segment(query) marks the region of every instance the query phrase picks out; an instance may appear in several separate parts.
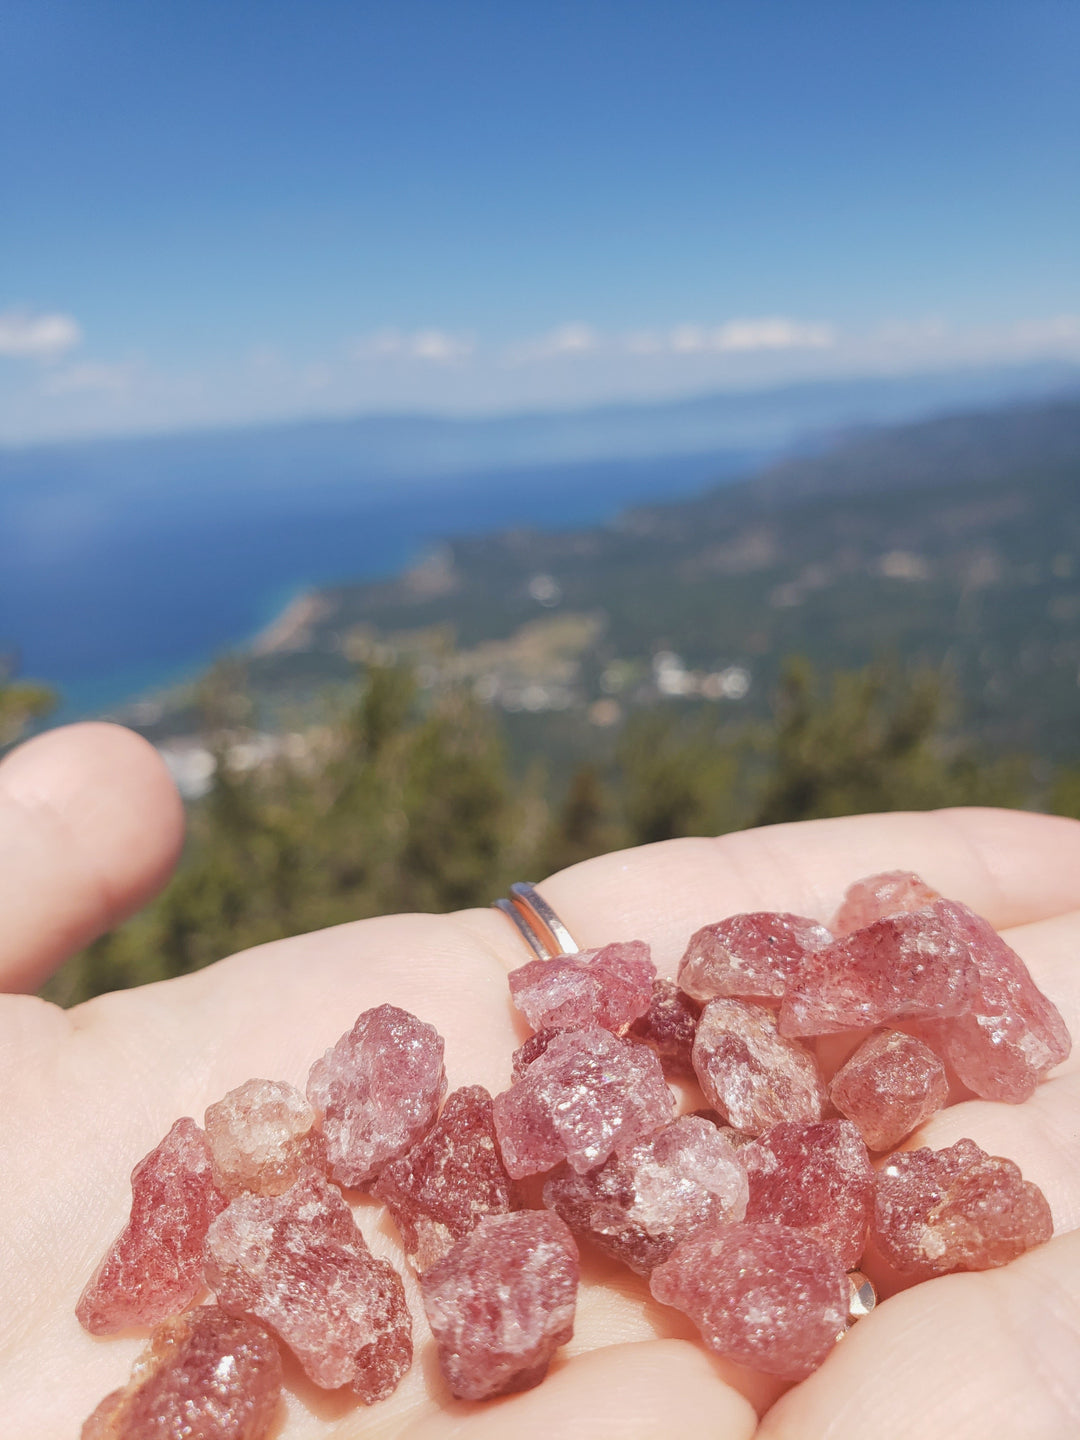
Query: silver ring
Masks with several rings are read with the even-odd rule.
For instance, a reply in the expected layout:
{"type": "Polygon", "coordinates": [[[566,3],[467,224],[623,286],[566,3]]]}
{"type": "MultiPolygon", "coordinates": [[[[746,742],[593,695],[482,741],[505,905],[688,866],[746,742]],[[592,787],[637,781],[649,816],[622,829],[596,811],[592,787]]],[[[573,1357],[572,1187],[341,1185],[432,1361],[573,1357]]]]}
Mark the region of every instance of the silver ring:
{"type": "Polygon", "coordinates": [[[493,906],[509,918],[537,958],[548,959],[556,955],[578,953],[580,947],[552,908],[532,885],[525,882],[516,882],[510,888],[510,898],[497,900],[493,906]]]}

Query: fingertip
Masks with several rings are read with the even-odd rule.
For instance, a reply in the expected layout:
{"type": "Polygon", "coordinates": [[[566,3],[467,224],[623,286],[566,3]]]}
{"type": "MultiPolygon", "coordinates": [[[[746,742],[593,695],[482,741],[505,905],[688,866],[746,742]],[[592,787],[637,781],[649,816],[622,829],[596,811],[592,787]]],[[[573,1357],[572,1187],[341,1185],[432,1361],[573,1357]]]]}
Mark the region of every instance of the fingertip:
{"type": "Polygon", "coordinates": [[[6,920],[0,940],[0,984],[6,989],[33,989],[73,951],[127,917],[163,886],[174,868],[183,841],[183,807],[170,775],[154,747],[133,732],[112,723],[87,722],[47,732],[21,745],[0,763],[0,910],[6,920]]]}

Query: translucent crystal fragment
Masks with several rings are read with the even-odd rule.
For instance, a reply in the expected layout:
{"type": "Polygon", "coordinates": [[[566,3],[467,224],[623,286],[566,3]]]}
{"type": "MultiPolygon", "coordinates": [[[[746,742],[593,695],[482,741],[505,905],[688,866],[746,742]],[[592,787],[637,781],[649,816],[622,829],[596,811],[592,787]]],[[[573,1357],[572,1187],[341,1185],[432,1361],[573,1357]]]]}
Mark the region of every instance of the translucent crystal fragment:
{"type": "Polygon", "coordinates": [[[153,1325],[187,1308],[201,1289],[203,1248],[209,1224],[227,1202],[213,1183],[210,1153],[204,1133],[191,1118],[177,1120],[163,1141],[135,1167],[131,1176],[132,1202],[129,1221],[84,1289],[75,1311],[80,1324],[93,1334],[108,1334],[130,1325],[153,1325]]]}
{"type": "Polygon", "coordinates": [[[384,1165],[414,1145],[434,1121],[446,1088],[442,1038],[435,1029],[402,1009],[386,1004],[363,1013],[349,1031],[311,1067],[306,1097],[321,1114],[333,1178],[345,1186],[363,1188],[375,1179],[384,1165]]]}
{"type": "Polygon", "coordinates": [[[898,870],[865,877],[849,887],[830,927],[836,937],[842,937],[881,919],[926,908],[942,898],[941,894],[930,887],[914,872],[898,870]]]}
{"type": "Polygon", "coordinates": [[[804,1046],[779,1034],[772,1012],[757,1004],[719,997],[707,1003],[698,1024],[693,1051],[693,1066],[708,1102],[737,1129],[756,1136],[785,1120],[818,1120],[822,1116],[825,1096],[816,1060],[804,1046]]]}
{"type": "Polygon", "coordinates": [[[326,1144],[318,1128],[318,1116],[303,1094],[288,1083],[253,1079],[227,1093],[223,1099],[207,1108],[204,1121],[211,1152],[214,1178],[219,1188],[230,1198],[245,1192],[267,1195],[278,1195],[309,1170],[326,1172],[326,1144]]]}
{"type": "Polygon", "coordinates": [[[308,1176],[279,1196],[242,1195],[232,1201],[210,1228],[206,1252],[206,1278],[227,1313],[252,1316],[265,1324],[293,1351],[310,1380],[325,1389],[350,1385],[366,1404],[381,1400],[393,1392],[412,1360],[411,1320],[401,1278],[389,1263],[371,1254],[340,1191],[317,1176],[308,1176]]]}
{"type": "Polygon", "coordinates": [[[780,1030],[787,1035],[817,1035],[852,1029],[865,1029],[899,1020],[908,1021],[959,1015],[969,1010],[978,991],[978,973],[970,956],[968,938],[948,902],[939,902],[926,908],[880,920],[806,956],[786,992],[780,1012],[780,1030]]]}
{"type": "Polygon", "coordinates": [[[778,1225],[745,1223],[700,1232],[678,1246],[668,1260],[654,1269],[649,1282],[655,1298],[682,1311],[697,1325],[707,1346],[734,1362],[790,1380],[801,1380],[821,1364],[846,1326],[850,1292],[847,1276],[835,1254],[806,1232],[778,1225]]]}
{"type": "Polygon", "coordinates": [[[831,1083],[828,1094],[835,1108],[857,1126],[867,1146],[876,1152],[892,1149],[946,1104],[949,1084],[943,1062],[924,1042],[903,1032],[885,1030],[867,1038],[838,1070],[831,1083]]]}
{"type": "Polygon", "coordinates": [[[129,1384],[107,1396],[84,1424],[80,1440],[246,1440],[265,1440],[275,1422],[281,1394],[282,1368],[277,1343],[263,1327],[246,1318],[229,1316],[215,1306],[200,1306],[182,1316],[167,1320],[153,1332],[148,1350],[136,1361],[129,1384]]]}
{"type": "Polygon", "coordinates": [[[509,1089],[494,1098],[494,1123],[501,1154],[508,1173],[516,1179],[547,1170],[564,1160],[580,1174],[601,1164],[608,1156],[657,1130],[673,1117],[674,1100],[656,1056],[646,1047],[621,1040],[602,1027],[560,1032],[509,1089]]]}
{"type": "Polygon", "coordinates": [[[698,930],[691,938],[678,970],[678,985],[685,993],[702,1002],[719,996],[765,1002],[780,1002],[792,974],[807,954],[830,943],[833,937],[823,925],[801,916],[780,912],[755,912],[735,915],[698,930]]]}
{"type": "Polygon", "coordinates": [[[597,1025],[616,1032],[648,1010],[655,973],[648,945],[640,941],[613,943],[602,948],[530,962],[509,974],[512,1000],[534,1030],[580,1028],[597,1025]]]}
{"type": "Polygon", "coordinates": [[[561,1032],[554,1029],[545,1029],[535,1033],[512,1053],[512,1077],[514,1081],[518,1080],[533,1061],[543,1054],[553,1038],[561,1032]]]}
{"type": "Polygon", "coordinates": [[[588,1237],[599,1249],[643,1275],[668,1257],[677,1244],[702,1228],[741,1220],[746,1210],[748,1191],[746,1169],[723,1131],[705,1119],[686,1115],[645,1140],[622,1151],[596,1169],[580,1175],[563,1166],[544,1183],[543,1202],[562,1217],[576,1234],[588,1237]]]}
{"type": "Polygon", "coordinates": [[[666,1074],[673,1076],[693,1076],[692,1055],[693,1043],[701,1006],[680,990],[674,981],[659,977],[654,983],[648,1011],[631,1024],[628,1035],[649,1045],[656,1053],[666,1074]]]}
{"type": "Polygon", "coordinates": [[[1032,1247],[1047,1242],[1053,1234],[1052,1215],[1044,1195],[1034,1183],[1024,1181],[1018,1167],[1008,1159],[990,1156],[970,1139],[962,1139],[951,1147],[937,1151],[926,1148],[891,1155],[877,1174],[872,1237],[883,1257],[897,1272],[922,1279],[956,1270],[982,1270],[1005,1265],[1032,1247]]]}
{"type": "Polygon", "coordinates": [[[382,1171],[371,1193],[386,1204],[396,1221],[406,1249],[421,1270],[428,1268],[485,1215],[507,1213],[515,1208],[515,1187],[504,1167],[495,1140],[491,1096],[482,1086],[472,1086],[451,1093],[434,1127],[404,1155],[389,1163],[382,1171]]]}
{"type": "Polygon", "coordinates": [[[578,1251],[570,1231],[558,1216],[538,1210],[485,1217],[420,1279],[423,1301],[437,1349],[440,1368],[453,1395],[473,1401],[531,1388],[543,1380],[555,1350],[572,1337],[579,1275],[578,1251]]]}
{"type": "Polygon", "coordinates": [[[1062,1017],[1051,1001],[1037,988],[1021,958],[984,919],[957,902],[942,902],[938,909],[949,918],[962,937],[978,976],[975,993],[965,1013],[919,1026],[929,1041],[941,1053],[967,1087],[985,1099],[1019,1103],[1030,1097],[1042,1076],[1070,1054],[1071,1038],[1062,1017]]]}
{"type": "Polygon", "coordinates": [[[856,1265],[863,1253],[874,1200],[874,1177],[867,1148],[857,1128],[848,1120],[830,1120],[814,1123],[787,1122],[779,1124],[739,1152],[749,1177],[749,1201],[745,1215],[748,1222],[771,1222],[809,1232],[837,1256],[845,1271],[856,1265]]]}

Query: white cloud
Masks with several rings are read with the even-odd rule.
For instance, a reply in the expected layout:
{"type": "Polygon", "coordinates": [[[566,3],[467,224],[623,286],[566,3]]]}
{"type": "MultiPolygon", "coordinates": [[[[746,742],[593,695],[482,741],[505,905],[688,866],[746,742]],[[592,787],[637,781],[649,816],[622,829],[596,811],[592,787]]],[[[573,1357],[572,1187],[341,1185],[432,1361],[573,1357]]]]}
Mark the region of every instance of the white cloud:
{"type": "Polygon", "coordinates": [[[124,364],[109,364],[101,362],[88,362],[81,364],[68,366],[49,373],[41,384],[44,394],[56,396],[85,392],[120,394],[129,390],[133,379],[132,367],[124,364]]]}
{"type": "Polygon", "coordinates": [[[831,348],[836,341],[832,327],[819,323],[802,323],[782,316],[731,320],[718,326],[682,324],[665,333],[634,332],[624,338],[620,345],[627,353],[639,355],[743,353],[831,348]]]}
{"type": "Polygon", "coordinates": [[[451,364],[468,358],[475,350],[473,338],[432,328],[406,333],[390,328],[355,341],[350,347],[350,354],[354,360],[366,359],[372,356],[395,356],[441,364],[451,364]]]}
{"type": "Polygon", "coordinates": [[[509,346],[505,358],[510,365],[517,365],[569,355],[580,355],[593,352],[603,348],[604,342],[600,334],[592,327],[582,322],[570,322],[559,326],[541,336],[509,346]]]}
{"type": "Polygon", "coordinates": [[[55,359],[79,343],[82,338],[81,329],[73,317],[62,313],[33,313],[26,311],[10,310],[0,313],[0,356],[43,359],[55,359]]]}

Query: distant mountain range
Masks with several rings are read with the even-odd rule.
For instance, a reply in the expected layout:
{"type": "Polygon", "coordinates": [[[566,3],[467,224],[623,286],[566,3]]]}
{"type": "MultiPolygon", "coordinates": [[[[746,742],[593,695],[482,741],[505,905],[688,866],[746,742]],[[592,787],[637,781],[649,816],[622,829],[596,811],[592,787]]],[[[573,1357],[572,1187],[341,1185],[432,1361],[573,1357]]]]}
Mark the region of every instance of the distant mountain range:
{"type": "MultiPolygon", "coordinates": [[[[593,754],[629,708],[659,700],[723,705],[733,714],[764,708],[784,656],[802,652],[824,668],[859,666],[883,654],[946,667],[956,682],[970,729],[993,751],[1018,750],[1046,760],[1080,759],[1080,399],[945,417],[850,437],[827,452],[788,459],[693,498],[632,510],[602,527],[556,530],[526,529],[453,540],[395,579],[318,589],[293,606],[253,649],[248,666],[266,724],[293,722],[322,690],[350,678],[357,662],[397,655],[415,662],[426,685],[465,681],[503,711],[524,748],[593,754]]],[[[180,695],[161,708],[135,716],[156,739],[192,728],[193,715],[180,695]]]]}

